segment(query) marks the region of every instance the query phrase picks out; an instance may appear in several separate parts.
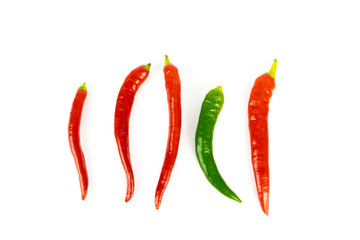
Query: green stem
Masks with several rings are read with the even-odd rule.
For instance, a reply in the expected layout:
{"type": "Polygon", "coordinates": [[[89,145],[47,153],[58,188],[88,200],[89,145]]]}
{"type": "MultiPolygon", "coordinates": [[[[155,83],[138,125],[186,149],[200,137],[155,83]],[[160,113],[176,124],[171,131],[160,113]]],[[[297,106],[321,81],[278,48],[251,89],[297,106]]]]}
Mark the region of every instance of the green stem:
{"type": "Polygon", "coordinates": [[[77,89],[81,89],[82,90],[87,91],[86,82],[85,82],[77,89]]]}
{"type": "Polygon", "coordinates": [[[165,66],[169,64],[171,64],[169,59],[167,55],[165,55],[165,66]]]}
{"type": "Polygon", "coordinates": [[[275,79],[275,77],[277,66],[277,59],[274,59],[274,61],[269,72],[267,72],[271,77],[275,79]]]}
{"type": "Polygon", "coordinates": [[[217,90],[222,92],[223,88],[220,86],[218,86],[214,89],[218,89],[217,90]]]}
{"type": "Polygon", "coordinates": [[[146,64],[148,65],[143,65],[143,66],[149,73],[150,69],[151,63],[146,64]]]}

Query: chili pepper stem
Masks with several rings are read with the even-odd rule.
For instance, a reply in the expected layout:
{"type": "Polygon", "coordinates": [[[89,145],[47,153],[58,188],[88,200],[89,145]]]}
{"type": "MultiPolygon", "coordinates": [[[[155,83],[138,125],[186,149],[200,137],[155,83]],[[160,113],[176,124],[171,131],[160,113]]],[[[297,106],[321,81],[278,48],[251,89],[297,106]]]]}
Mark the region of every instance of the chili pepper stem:
{"type": "Polygon", "coordinates": [[[223,88],[221,86],[217,86],[216,89],[222,92],[223,88]]]}
{"type": "Polygon", "coordinates": [[[274,59],[274,61],[269,72],[267,72],[271,77],[275,79],[275,76],[277,68],[277,59],[274,59]]]}
{"type": "Polygon", "coordinates": [[[147,63],[149,64],[143,65],[143,66],[149,73],[150,71],[150,69],[151,63],[147,63]]]}
{"type": "Polygon", "coordinates": [[[82,90],[87,91],[86,82],[85,82],[77,89],[81,89],[82,90]]]}
{"type": "Polygon", "coordinates": [[[165,55],[165,66],[169,64],[171,64],[171,63],[167,55],[165,55]]]}

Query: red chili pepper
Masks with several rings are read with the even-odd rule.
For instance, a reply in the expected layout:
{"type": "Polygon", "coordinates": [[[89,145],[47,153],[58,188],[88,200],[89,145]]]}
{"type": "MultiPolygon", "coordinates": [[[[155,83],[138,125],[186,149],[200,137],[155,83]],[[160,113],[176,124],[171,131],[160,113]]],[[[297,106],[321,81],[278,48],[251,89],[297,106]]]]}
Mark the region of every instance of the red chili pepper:
{"type": "Polygon", "coordinates": [[[170,63],[169,59],[167,55],[165,55],[165,65],[163,70],[165,78],[165,86],[167,93],[167,97],[169,113],[169,125],[167,145],[164,162],[156,190],[155,197],[155,203],[156,209],[159,209],[163,195],[169,181],[171,174],[173,168],[176,160],[180,138],[181,126],[181,87],[180,80],[177,67],[170,63]]]}
{"type": "Polygon", "coordinates": [[[267,216],[269,213],[269,184],[268,141],[268,121],[269,104],[272,93],[275,87],[275,76],[277,64],[277,60],[275,60],[269,72],[264,74],[257,78],[251,92],[248,107],[249,126],[251,146],[251,153],[253,169],[257,190],[258,196],[262,210],[267,216]]]}
{"type": "Polygon", "coordinates": [[[131,112],[132,107],[136,93],[141,85],[148,77],[151,64],[150,64],[140,66],[131,71],[125,80],[119,92],[117,100],[115,112],[114,131],[117,144],[122,164],[123,165],[127,180],[127,191],[126,195],[125,202],[127,202],[132,198],[134,191],[134,177],[130,158],[129,139],[129,120],[131,112]]]}
{"type": "Polygon", "coordinates": [[[81,146],[80,141],[80,134],[79,134],[81,118],[83,107],[87,94],[86,82],[79,87],[77,91],[76,95],[73,101],[72,108],[70,114],[68,129],[68,136],[70,147],[71,152],[74,158],[79,177],[80,184],[81,190],[81,197],[84,201],[87,194],[88,184],[88,177],[85,159],[81,146]]]}

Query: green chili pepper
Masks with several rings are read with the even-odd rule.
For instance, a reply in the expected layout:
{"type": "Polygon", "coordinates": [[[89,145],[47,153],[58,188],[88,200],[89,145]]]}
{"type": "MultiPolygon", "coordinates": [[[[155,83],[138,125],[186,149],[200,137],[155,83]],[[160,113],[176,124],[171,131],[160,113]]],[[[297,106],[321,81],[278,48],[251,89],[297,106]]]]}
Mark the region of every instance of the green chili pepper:
{"type": "Polygon", "coordinates": [[[214,128],[219,114],[223,106],[224,100],[224,96],[222,91],[222,87],[219,86],[214,89],[210,90],[207,94],[202,104],[199,120],[196,132],[195,141],[195,149],[197,157],[199,163],[201,168],[209,182],[220,192],[224,195],[232,199],[241,203],[242,202],[238,196],[230,189],[220,174],[216,165],[213,154],[213,150],[212,145],[214,128]]]}

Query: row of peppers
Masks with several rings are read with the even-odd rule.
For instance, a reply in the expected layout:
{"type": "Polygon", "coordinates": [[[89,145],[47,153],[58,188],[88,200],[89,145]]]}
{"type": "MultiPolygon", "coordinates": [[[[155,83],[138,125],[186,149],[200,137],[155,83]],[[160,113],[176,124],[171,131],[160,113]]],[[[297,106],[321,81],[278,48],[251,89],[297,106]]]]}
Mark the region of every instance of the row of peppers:
{"type": "MultiPolygon", "coordinates": [[[[268,119],[269,104],[275,84],[275,76],[277,63],[275,59],[270,71],[257,78],[252,89],[248,105],[248,114],[252,162],[254,175],[259,201],[264,214],[269,215],[269,184],[268,141],[268,119]]],[[[213,134],[216,122],[224,103],[224,98],[222,87],[218,86],[208,92],[202,104],[195,137],[195,146],[196,154],[199,164],[207,179],[219,192],[232,199],[241,203],[240,199],[228,186],[220,174],[216,165],[213,154],[213,134]]],[[[115,110],[114,133],[120,157],[127,178],[127,190],[125,201],[128,202],[134,194],[134,176],[130,159],[129,138],[129,118],[136,93],[141,85],[148,77],[151,63],[137,67],[131,71],[125,80],[119,92],[115,110]]],[[[168,184],[178,151],[181,128],[181,88],[180,79],[177,67],[170,63],[168,56],[165,56],[164,72],[169,112],[169,126],[166,153],[155,195],[155,208],[159,209],[163,195],[168,184]]],[[[71,110],[68,128],[68,135],[70,147],[79,176],[82,200],[86,198],[88,186],[88,177],[84,155],[81,147],[79,131],[83,106],[87,95],[86,82],[77,91],[71,110]]]]}

